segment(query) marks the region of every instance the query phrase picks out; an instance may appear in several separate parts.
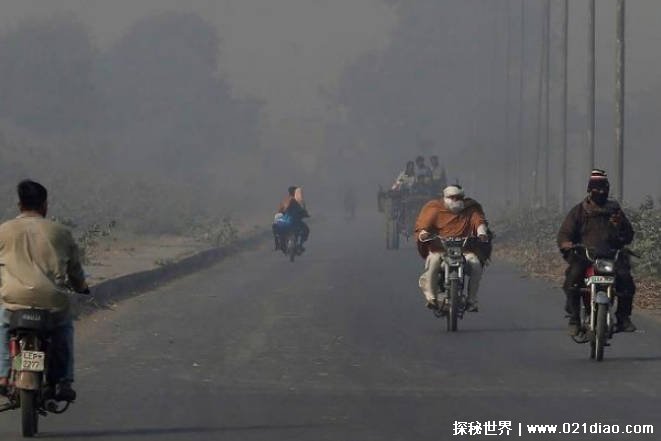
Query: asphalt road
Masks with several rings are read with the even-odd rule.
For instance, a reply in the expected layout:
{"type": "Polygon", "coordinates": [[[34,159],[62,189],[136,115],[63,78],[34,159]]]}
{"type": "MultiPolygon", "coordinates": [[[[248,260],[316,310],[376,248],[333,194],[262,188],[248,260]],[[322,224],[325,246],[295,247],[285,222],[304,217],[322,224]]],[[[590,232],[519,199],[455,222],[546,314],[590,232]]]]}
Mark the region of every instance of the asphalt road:
{"type": "MultiPolygon", "coordinates": [[[[481,311],[462,320],[458,334],[446,334],[443,323],[426,310],[416,282],[423,263],[410,245],[396,252],[384,250],[380,229],[372,226],[376,218],[348,223],[330,220],[314,226],[308,252],[293,265],[266,245],[234,257],[214,267],[121,303],[114,311],[102,311],[78,324],[77,363],[79,400],[68,413],[42,420],[43,439],[144,440],[331,440],[335,441],[489,439],[485,436],[453,436],[453,422],[512,421],[512,433],[494,439],[518,438],[518,424],[621,424],[655,424],[655,435],[524,435],[523,439],[661,440],[661,325],[642,316],[634,317],[642,332],[616,336],[602,364],[587,360],[588,347],[573,343],[565,334],[561,291],[543,282],[532,280],[498,261],[487,270],[481,294],[481,311]]],[[[18,412],[0,414],[0,441],[19,439],[18,412]]]]}

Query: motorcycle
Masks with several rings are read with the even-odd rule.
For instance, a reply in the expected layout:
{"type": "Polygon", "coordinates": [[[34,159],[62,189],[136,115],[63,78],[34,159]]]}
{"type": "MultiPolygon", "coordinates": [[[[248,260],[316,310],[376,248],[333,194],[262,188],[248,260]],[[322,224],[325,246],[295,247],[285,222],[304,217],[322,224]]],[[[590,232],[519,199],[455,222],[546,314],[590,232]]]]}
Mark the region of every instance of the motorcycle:
{"type": "Polygon", "coordinates": [[[290,262],[294,262],[296,256],[300,256],[302,252],[300,241],[301,240],[299,231],[292,228],[281,236],[282,246],[282,250],[285,255],[289,257],[290,262]]]}
{"type": "Polygon", "coordinates": [[[612,251],[606,254],[610,258],[596,257],[584,245],[574,245],[575,252],[584,252],[587,259],[591,264],[585,271],[585,286],[582,290],[581,315],[582,321],[581,330],[577,336],[572,337],[576,343],[590,343],[590,358],[599,361],[603,360],[604,348],[610,345],[608,341],[613,337],[616,327],[616,321],[614,313],[617,309],[617,296],[615,290],[615,264],[620,256],[621,250],[612,251]]]}
{"type": "Polygon", "coordinates": [[[441,241],[443,249],[441,268],[438,277],[438,283],[440,287],[440,291],[447,294],[444,300],[434,311],[435,316],[439,318],[446,317],[446,327],[448,332],[456,332],[458,320],[463,318],[467,308],[467,293],[465,289],[465,278],[467,274],[468,265],[464,256],[464,251],[470,237],[442,238],[437,235],[433,235],[421,242],[425,243],[437,240],[441,241]]]}
{"type": "Polygon", "coordinates": [[[22,433],[23,437],[33,437],[38,433],[39,421],[39,416],[46,416],[50,413],[55,414],[61,414],[69,408],[71,402],[56,399],[54,382],[49,376],[49,366],[54,358],[51,335],[59,323],[57,315],[46,310],[33,308],[19,311],[5,312],[8,316],[8,324],[10,367],[8,376],[7,393],[8,403],[0,407],[0,412],[11,410],[20,409],[22,433]]]}

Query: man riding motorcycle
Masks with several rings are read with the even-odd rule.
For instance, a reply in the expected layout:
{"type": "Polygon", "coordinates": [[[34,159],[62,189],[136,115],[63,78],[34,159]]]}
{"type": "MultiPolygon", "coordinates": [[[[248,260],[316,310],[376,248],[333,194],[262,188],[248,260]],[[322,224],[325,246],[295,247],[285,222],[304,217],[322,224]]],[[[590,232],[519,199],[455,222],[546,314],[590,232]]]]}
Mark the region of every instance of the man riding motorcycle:
{"type": "MultiPolygon", "coordinates": [[[[422,209],[416,222],[415,230],[421,255],[426,258],[425,271],[420,277],[419,285],[427,301],[427,307],[431,309],[442,308],[445,303],[445,298],[440,298],[440,287],[437,283],[442,261],[442,249],[440,244],[436,242],[422,243],[434,234],[438,234],[441,238],[460,237],[478,237],[483,244],[489,242],[489,233],[487,223],[482,207],[477,201],[465,197],[463,189],[458,185],[450,185],[443,190],[443,198],[430,201],[422,209]]],[[[478,292],[484,265],[488,257],[483,247],[473,246],[464,253],[467,264],[470,268],[470,279],[468,285],[467,311],[478,312],[478,292]]]]}
{"type": "MultiPolygon", "coordinates": [[[[622,249],[633,241],[634,233],[632,226],[617,202],[609,199],[609,181],[604,170],[594,169],[591,174],[587,188],[588,194],[583,201],[570,210],[560,228],[557,238],[557,244],[564,258],[569,263],[563,288],[566,295],[566,311],[570,316],[568,329],[569,335],[576,336],[580,331],[581,320],[580,315],[581,290],[583,286],[585,271],[592,264],[584,254],[575,249],[575,245],[580,244],[598,254],[607,253],[622,249]]],[[[618,297],[618,307],[616,312],[617,328],[620,332],[633,332],[636,328],[630,318],[636,288],[631,272],[629,253],[621,253],[616,263],[616,293],[618,297]]]]}
{"type": "Polygon", "coordinates": [[[5,392],[9,367],[7,320],[12,311],[33,308],[47,309],[61,318],[61,323],[53,332],[51,336],[54,355],[50,370],[55,382],[55,396],[58,400],[74,401],[77,393],[70,387],[74,379],[73,346],[74,331],[70,308],[71,288],[77,292],[89,294],[89,289],[85,281],[84,273],[80,263],[78,247],[69,230],[60,225],[45,218],[48,207],[46,188],[34,181],[24,180],[18,184],[19,216],[0,225],[0,316],[2,320],[0,326],[0,392],[5,392]]]}
{"type": "Polygon", "coordinates": [[[299,252],[305,251],[303,244],[309,239],[310,230],[303,220],[305,218],[310,217],[306,209],[302,194],[302,188],[295,186],[288,187],[288,196],[282,202],[279,207],[276,215],[281,219],[280,214],[289,220],[281,227],[279,222],[274,222],[272,229],[274,236],[276,250],[281,250],[285,245],[282,236],[286,228],[294,228],[300,234],[299,252]]]}

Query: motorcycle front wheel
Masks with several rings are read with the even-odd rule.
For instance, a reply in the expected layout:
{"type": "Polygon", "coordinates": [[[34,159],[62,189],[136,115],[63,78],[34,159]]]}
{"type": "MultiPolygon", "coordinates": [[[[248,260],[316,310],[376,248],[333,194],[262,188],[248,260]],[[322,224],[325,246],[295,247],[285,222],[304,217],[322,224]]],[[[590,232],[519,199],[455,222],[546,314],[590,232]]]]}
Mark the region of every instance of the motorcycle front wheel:
{"type": "Polygon", "coordinates": [[[448,296],[448,301],[449,307],[447,317],[447,331],[452,332],[457,332],[457,325],[459,302],[459,295],[458,291],[459,287],[458,283],[458,279],[454,278],[450,280],[448,296]]]}
{"type": "Polygon", "coordinates": [[[608,334],[607,318],[608,312],[608,305],[604,304],[597,304],[596,324],[594,346],[594,357],[596,361],[602,361],[604,354],[604,347],[605,347],[608,334]]]}

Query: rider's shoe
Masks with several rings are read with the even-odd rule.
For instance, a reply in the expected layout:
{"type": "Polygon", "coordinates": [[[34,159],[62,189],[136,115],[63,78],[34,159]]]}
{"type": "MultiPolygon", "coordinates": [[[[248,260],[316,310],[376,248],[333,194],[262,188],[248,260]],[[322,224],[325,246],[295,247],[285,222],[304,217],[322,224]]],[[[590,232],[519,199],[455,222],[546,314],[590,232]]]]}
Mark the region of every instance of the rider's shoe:
{"type": "Polygon", "coordinates": [[[568,335],[572,337],[575,337],[579,335],[580,331],[580,326],[577,324],[570,323],[568,326],[568,335]]]}
{"type": "Polygon", "coordinates": [[[304,249],[303,245],[299,245],[298,250],[299,251],[297,251],[300,256],[304,251],[305,253],[305,247],[304,249]]]}
{"type": "Polygon", "coordinates": [[[478,312],[479,310],[477,301],[467,301],[466,307],[466,311],[469,312],[478,312]]]}
{"type": "Polygon", "coordinates": [[[580,334],[581,330],[580,319],[570,318],[568,326],[568,332],[569,336],[574,337],[578,336],[580,334]]]}
{"type": "Polygon", "coordinates": [[[427,300],[426,307],[431,310],[436,310],[438,309],[438,305],[436,300],[434,299],[430,300],[427,300]]]}
{"type": "Polygon", "coordinates": [[[620,332],[635,332],[637,328],[636,327],[631,320],[630,317],[623,317],[618,319],[617,327],[617,331],[620,332]]]}
{"type": "Polygon", "coordinates": [[[0,396],[7,396],[8,391],[7,386],[7,378],[5,377],[0,377],[0,396]]]}
{"type": "Polygon", "coordinates": [[[77,395],[75,391],[71,386],[71,382],[61,382],[56,385],[55,392],[55,399],[58,401],[65,401],[72,402],[76,400],[77,395]]]}

